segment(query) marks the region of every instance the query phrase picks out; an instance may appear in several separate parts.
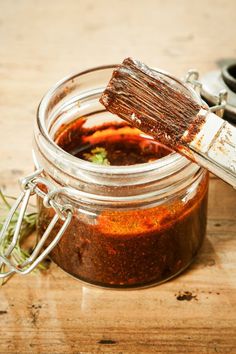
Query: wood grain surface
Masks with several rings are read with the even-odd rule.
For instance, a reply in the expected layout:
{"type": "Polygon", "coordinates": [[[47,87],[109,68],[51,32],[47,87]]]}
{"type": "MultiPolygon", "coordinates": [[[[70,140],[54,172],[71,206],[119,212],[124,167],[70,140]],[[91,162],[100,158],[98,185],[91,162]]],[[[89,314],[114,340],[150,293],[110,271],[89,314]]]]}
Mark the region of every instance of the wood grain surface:
{"type": "MultiPolygon", "coordinates": [[[[202,74],[215,68],[224,59],[236,58],[236,0],[189,1],[185,0],[145,1],[81,0],[53,1],[41,0],[0,0],[0,187],[9,193],[18,193],[17,179],[32,171],[31,142],[33,124],[38,103],[45,92],[58,80],[69,73],[97,65],[120,62],[126,56],[136,57],[153,66],[159,67],[182,77],[189,68],[197,68],[202,74]]],[[[236,354],[236,193],[232,188],[216,178],[212,178],[210,185],[208,227],[207,236],[201,251],[192,266],[179,277],[165,284],[145,290],[121,291],[104,290],[85,286],[67,275],[54,265],[44,273],[25,277],[15,276],[0,290],[0,353],[161,353],[236,354]]]]}

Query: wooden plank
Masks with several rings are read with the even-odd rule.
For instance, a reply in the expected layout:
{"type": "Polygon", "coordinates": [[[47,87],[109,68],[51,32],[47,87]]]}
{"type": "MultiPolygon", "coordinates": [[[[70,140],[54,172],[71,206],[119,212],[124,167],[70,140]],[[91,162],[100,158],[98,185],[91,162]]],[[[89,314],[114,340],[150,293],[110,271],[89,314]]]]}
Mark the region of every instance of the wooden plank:
{"type": "MultiPolygon", "coordinates": [[[[145,290],[121,291],[110,291],[83,285],[63,272],[56,266],[52,264],[49,270],[42,274],[33,274],[26,277],[14,276],[0,291],[0,353],[147,353],[159,353],[234,354],[236,350],[236,269],[235,265],[236,253],[236,193],[232,188],[213,176],[210,183],[209,207],[207,237],[201,250],[194,263],[180,276],[165,284],[145,290]]],[[[15,195],[18,189],[16,180],[32,170],[31,145],[33,120],[40,98],[53,83],[70,72],[107,63],[120,62],[125,56],[132,55],[154,66],[163,68],[181,76],[191,67],[196,67],[202,72],[214,69],[217,61],[223,57],[236,57],[235,26],[235,0],[221,1],[210,0],[194,2],[183,0],[177,2],[156,0],[131,2],[106,0],[94,1],[59,1],[9,0],[1,2],[0,25],[0,93],[0,187],[15,195]]]]}

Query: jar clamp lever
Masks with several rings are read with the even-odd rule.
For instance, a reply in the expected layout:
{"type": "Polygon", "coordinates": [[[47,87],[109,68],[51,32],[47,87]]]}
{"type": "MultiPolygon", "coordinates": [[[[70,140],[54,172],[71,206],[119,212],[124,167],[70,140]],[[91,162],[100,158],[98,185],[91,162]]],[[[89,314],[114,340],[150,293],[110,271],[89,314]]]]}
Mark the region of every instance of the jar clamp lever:
{"type": "MultiPolygon", "coordinates": [[[[223,89],[219,91],[218,96],[215,97],[216,101],[215,105],[212,106],[208,109],[212,112],[213,112],[222,118],[223,116],[227,101],[228,93],[226,89],[223,89]]],[[[199,73],[198,71],[194,69],[189,69],[184,79],[184,82],[189,85],[192,86],[194,90],[199,92],[199,94],[202,94],[202,84],[200,80],[199,82],[199,73]]]]}
{"type": "Polygon", "coordinates": [[[42,176],[42,169],[38,169],[32,174],[24,178],[20,181],[22,192],[13,205],[2,227],[0,234],[0,278],[6,277],[14,273],[18,273],[24,275],[30,273],[51,251],[59,241],[69,225],[71,221],[73,213],[73,207],[69,204],[63,205],[56,201],[56,197],[63,192],[63,188],[57,188],[49,181],[42,176]],[[11,260],[11,255],[14,251],[15,248],[19,246],[21,226],[31,196],[35,195],[42,197],[45,208],[54,208],[55,214],[39,241],[36,245],[32,253],[24,262],[17,264],[11,260]],[[16,225],[13,236],[9,244],[6,241],[9,225],[16,212],[19,207],[18,219],[16,225]],[[45,243],[54,227],[59,220],[63,221],[61,228],[51,242],[43,249],[45,243]],[[47,192],[43,191],[42,186],[47,188],[47,192]]]}

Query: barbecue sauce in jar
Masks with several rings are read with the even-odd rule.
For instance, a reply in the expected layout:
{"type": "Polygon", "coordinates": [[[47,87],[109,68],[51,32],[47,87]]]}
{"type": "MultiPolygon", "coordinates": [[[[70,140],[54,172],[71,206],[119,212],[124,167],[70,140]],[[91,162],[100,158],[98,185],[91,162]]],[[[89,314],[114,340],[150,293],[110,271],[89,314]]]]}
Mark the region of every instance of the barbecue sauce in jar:
{"type": "MultiPolygon", "coordinates": [[[[68,273],[82,280],[92,284],[110,287],[142,287],[162,282],[176,275],[191,263],[202,243],[205,234],[206,224],[208,175],[205,171],[195,190],[187,196],[179,192],[177,196],[152,206],[140,208],[104,208],[96,213],[76,211],[71,223],[60,241],[50,254],[52,260],[68,273]]],[[[89,128],[85,128],[85,119],[80,118],[60,128],[55,137],[55,142],[65,151],[81,159],[94,163],[109,166],[126,166],[151,162],[169,155],[172,151],[125,122],[112,122],[89,128]]],[[[42,235],[54,214],[53,209],[46,209],[39,199],[39,210],[38,233],[42,235]]],[[[55,236],[61,226],[60,222],[53,230],[50,240],[55,236]]]]}

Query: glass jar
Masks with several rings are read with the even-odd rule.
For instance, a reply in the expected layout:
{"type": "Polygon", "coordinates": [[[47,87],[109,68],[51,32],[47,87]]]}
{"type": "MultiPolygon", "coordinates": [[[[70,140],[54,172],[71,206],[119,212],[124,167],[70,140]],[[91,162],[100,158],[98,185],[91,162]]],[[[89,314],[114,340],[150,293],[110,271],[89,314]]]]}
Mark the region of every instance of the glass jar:
{"type": "MultiPolygon", "coordinates": [[[[114,66],[105,66],[86,71],[63,80],[49,91],[40,103],[34,135],[34,162],[37,169],[41,169],[43,178],[59,190],[55,199],[63,205],[70,205],[73,215],[69,225],[60,240],[50,253],[51,259],[66,272],[83,281],[100,286],[121,288],[136,287],[144,287],[165,281],[179,274],[192,262],[200,247],[204,238],[206,229],[207,207],[208,173],[203,169],[176,153],[172,153],[156,161],[129,166],[109,166],[97,165],[69,154],[55,143],[55,137],[58,131],[80,117],[84,118],[86,127],[95,127],[103,123],[121,121],[118,117],[111,115],[99,102],[100,96],[111,76],[114,66]]],[[[42,238],[56,212],[48,203],[39,196],[38,201],[39,214],[38,233],[42,238]]],[[[63,226],[63,218],[57,221],[51,229],[46,245],[53,241],[63,226]]],[[[193,90],[169,75],[159,73],[170,78],[184,90],[188,90],[197,101],[199,99],[193,90]]],[[[41,186],[42,191],[48,187],[41,186]]]]}

